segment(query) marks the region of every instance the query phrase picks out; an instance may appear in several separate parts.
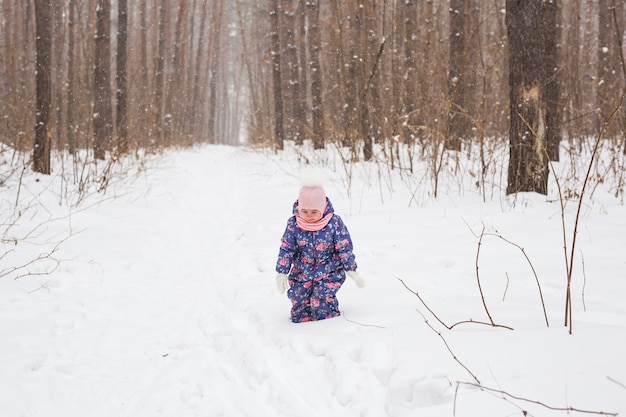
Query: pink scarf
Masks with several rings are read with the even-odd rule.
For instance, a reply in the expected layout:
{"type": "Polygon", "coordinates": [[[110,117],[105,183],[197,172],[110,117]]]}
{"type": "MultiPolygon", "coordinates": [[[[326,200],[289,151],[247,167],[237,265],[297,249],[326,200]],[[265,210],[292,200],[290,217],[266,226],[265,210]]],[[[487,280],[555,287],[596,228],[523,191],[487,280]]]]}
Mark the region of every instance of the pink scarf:
{"type": "Polygon", "coordinates": [[[333,215],[333,213],[331,212],[319,220],[315,222],[307,222],[296,213],[296,222],[299,227],[304,230],[309,231],[318,231],[324,228],[329,222],[333,215]]]}

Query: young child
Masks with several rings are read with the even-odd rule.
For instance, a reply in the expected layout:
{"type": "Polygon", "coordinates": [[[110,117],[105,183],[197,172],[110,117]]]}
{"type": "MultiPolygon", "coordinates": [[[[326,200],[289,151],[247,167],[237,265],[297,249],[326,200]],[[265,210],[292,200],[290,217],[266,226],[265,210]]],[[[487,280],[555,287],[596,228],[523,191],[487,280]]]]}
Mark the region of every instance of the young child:
{"type": "Polygon", "coordinates": [[[364,285],[364,281],[358,274],[350,235],[341,218],[335,214],[331,202],[326,196],[320,181],[313,178],[304,181],[297,200],[293,206],[293,216],[289,218],[282,238],[276,266],[277,275],[276,280],[278,289],[281,294],[288,290],[287,294],[292,303],[291,319],[294,323],[326,319],[340,316],[336,294],[344,282],[347,273],[361,289],[364,285]]]}

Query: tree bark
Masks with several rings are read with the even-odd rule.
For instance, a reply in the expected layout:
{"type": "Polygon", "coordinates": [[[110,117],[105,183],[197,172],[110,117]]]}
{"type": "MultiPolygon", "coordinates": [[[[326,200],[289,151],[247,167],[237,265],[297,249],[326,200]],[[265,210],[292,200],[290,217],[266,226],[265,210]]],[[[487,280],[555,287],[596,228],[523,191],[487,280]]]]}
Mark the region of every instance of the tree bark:
{"type": "Polygon", "coordinates": [[[363,62],[361,71],[363,82],[360,107],[361,132],[363,143],[363,159],[367,161],[371,160],[374,155],[374,151],[373,147],[374,137],[380,133],[380,114],[382,110],[380,106],[378,94],[378,78],[377,73],[379,69],[381,55],[383,51],[384,43],[379,39],[378,20],[378,16],[376,12],[376,3],[372,0],[364,0],[360,7],[363,11],[362,19],[363,21],[363,35],[364,41],[362,45],[362,52],[363,62]]]}
{"type": "Polygon", "coordinates": [[[155,114],[154,121],[154,125],[157,147],[164,146],[164,102],[165,78],[166,42],[167,38],[166,36],[167,24],[169,16],[169,1],[163,0],[158,5],[159,18],[157,38],[157,45],[156,68],[154,94],[154,110],[155,114]]]}
{"type": "Polygon", "coordinates": [[[112,117],[111,89],[110,40],[110,0],[98,0],[96,8],[96,29],[95,44],[94,67],[94,111],[93,118],[94,140],[94,158],[104,160],[113,128],[112,117]]]}
{"type": "Polygon", "coordinates": [[[67,72],[67,95],[66,110],[67,114],[66,135],[70,154],[75,155],[77,150],[76,135],[77,130],[76,109],[76,101],[77,85],[76,74],[74,70],[75,61],[76,27],[76,0],[70,0],[69,5],[68,32],[68,52],[67,61],[68,65],[67,72]]]}
{"type": "Polygon", "coordinates": [[[557,0],[546,2],[541,24],[545,29],[545,69],[545,88],[547,119],[546,139],[547,143],[548,157],[553,161],[559,161],[559,152],[561,137],[561,124],[563,103],[560,96],[560,60],[559,41],[561,32],[557,20],[557,0]]]}
{"type": "Polygon", "coordinates": [[[149,94],[150,88],[150,81],[148,75],[148,23],[147,0],[140,0],[139,8],[140,32],[139,36],[140,42],[139,66],[141,74],[140,91],[139,98],[140,102],[138,111],[139,115],[138,119],[140,131],[145,132],[145,135],[141,135],[141,145],[145,146],[152,140],[152,126],[148,126],[148,122],[150,113],[150,100],[152,96],[149,94]]]}
{"type": "Polygon", "coordinates": [[[116,107],[116,124],[118,140],[118,152],[124,155],[128,150],[128,99],[127,76],[127,42],[128,36],[127,29],[128,25],[127,4],[127,0],[118,0],[118,21],[117,44],[117,70],[116,74],[117,90],[116,96],[117,100],[116,107]]]}
{"type": "Polygon", "coordinates": [[[346,115],[347,135],[344,140],[344,146],[349,146],[350,150],[351,158],[354,161],[358,160],[358,151],[357,146],[358,142],[362,137],[361,124],[360,120],[361,110],[360,106],[361,92],[364,87],[363,72],[362,73],[363,49],[362,44],[363,10],[359,5],[357,0],[350,0],[344,4],[347,14],[347,18],[343,21],[347,23],[342,29],[347,28],[348,34],[346,39],[347,45],[347,73],[344,79],[346,96],[346,115]]]}
{"type": "Polygon", "coordinates": [[[314,149],[321,149],[325,147],[324,134],[324,116],[322,94],[322,76],[320,59],[321,41],[319,22],[319,0],[310,0],[307,7],[309,27],[309,51],[311,64],[310,65],[311,93],[312,111],[312,136],[314,149]]]}
{"type": "Polygon", "coordinates": [[[51,104],[51,70],[50,66],[51,52],[51,7],[50,0],[35,0],[35,10],[36,38],[36,112],[35,139],[33,153],[33,167],[34,171],[44,174],[50,174],[51,170],[50,162],[51,140],[48,123],[51,104]]]}
{"type": "Polygon", "coordinates": [[[285,139],[293,140],[298,144],[302,144],[304,139],[303,125],[302,120],[303,115],[302,104],[303,102],[301,93],[302,85],[300,82],[300,64],[298,54],[296,31],[296,20],[297,6],[293,0],[286,1],[282,0],[282,20],[281,25],[282,33],[280,37],[281,49],[284,53],[280,56],[284,66],[284,71],[286,78],[283,82],[283,90],[284,98],[286,102],[283,110],[285,114],[285,139]]]}
{"type": "Polygon", "coordinates": [[[604,126],[605,130],[604,136],[613,137],[619,134],[620,127],[618,122],[618,118],[614,118],[611,122],[607,123],[619,104],[619,95],[614,92],[621,90],[623,83],[621,79],[619,44],[619,39],[622,35],[620,29],[615,25],[613,14],[618,2],[611,0],[598,0],[598,51],[597,80],[596,105],[598,110],[595,129],[599,132],[604,126]]]}
{"type": "MultiPolygon", "coordinates": [[[[210,143],[218,143],[218,95],[218,79],[220,72],[221,59],[223,55],[219,53],[219,46],[221,42],[222,34],[223,6],[223,0],[219,0],[213,2],[213,8],[211,20],[211,40],[209,46],[209,80],[207,117],[208,121],[207,126],[210,143]]],[[[221,105],[222,109],[227,108],[227,103],[223,102],[221,105]]]]}
{"type": "Polygon", "coordinates": [[[469,69],[467,66],[467,28],[468,12],[465,6],[469,7],[467,0],[451,0],[449,13],[450,17],[449,63],[448,74],[448,98],[449,102],[448,121],[448,128],[446,144],[446,149],[461,151],[461,140],[468,137],[469,124],[467,121],[467,110],[465,100],[465,89],[466,83],[465,74],[469,69]]]}
{"type": "Polygon", "coordinates": [[[280,150],[284,149],[284,129],[283,100],[281,68],[280,31],[279,4],[279,0],[270,0],[270,22],[271,30],[270,41],[272,70],[274,109],[274,117],[275,121],[274,128],[274,137],[275,147],[280,150]]]}
{"type": "Polygon", "coordinates": [[[206,54],[202,52],[207,49],[204,42],[205,38],[205,32],[208,25],[207,21],[208,7],[208,2],[203,1],[200,22],[200,30],[196,52],[194,57],[195,61],[193,75],[193,80],[191,84],[192,92],[192,96],[187,105],[187,113],[189,117],[188,121],[190,132],[196,132],[196,129],[201,131],[197,122],[197,109],[201,108],[202,102],[202,98],[206,89],[204,85],[201,81],[202,66],[205,61],[206,54]]]}
{"type": "Polygon", "coordinates": [[[179,133],[178,127],[181,123],[182,115],[180,111],[180,107],[184,99],[185,90],[182,85],[184,69],[182,62],[182,50],[183,52],[182,38],[184,30],[186,10],[187,8],[186,0],[179,0],[178,10],[174,34],[174,49],[171,61],[171,75],[167,80],[166,85],[167,85],[165,102],[164,107],[164,112],[166,116],[164,127],[164,136],[167,142],[170,143],[173,132],[179,133]]]}
{"type": "Polygon", "coordinates": [[[403,99],[403,117],[406,122],[407,127],[403,135],[405,142],[410,143],[415,139],[415,133],[419,124],[417,101],[418,101],[417,92],[418,79],[417,60],[419,44],[418,17],[418,6],[416,0],[405,0],[401,14],[404,22],[404,83],[405,85],[403,99]]]}
{"type": "Polygon", "coordinates": [[[550,52],[549,43],[556,43],[555,32],[544,26],[551,20],[548,16],[552,11],[552,6],[543,0],[506,0],[506,21],[509,44],[510,128],[509,134],[510,154],[508,173],[507,195],[519,192],[534,192],[547,194],[549,156],[548,151],[548,130],[555,127],[548,125],[550,121],[546,75],[549,71],[548,66],[552,59],[545,55],[550,52]]]}

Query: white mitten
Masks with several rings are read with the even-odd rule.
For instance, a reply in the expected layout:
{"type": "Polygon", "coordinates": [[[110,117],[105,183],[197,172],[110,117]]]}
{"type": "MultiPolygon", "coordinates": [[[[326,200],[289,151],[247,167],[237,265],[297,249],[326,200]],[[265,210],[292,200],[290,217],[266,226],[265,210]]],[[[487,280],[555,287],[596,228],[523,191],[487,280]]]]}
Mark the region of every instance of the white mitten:
{"type": "Polygon", "coordinates": [[[287,290],[289,286],[288,281],[288,277],[286,274],[278,273],[276,277],[276,280],[277,288],[280,294],[282,294],[287,290]]]}
{"type": "Polygon", "coordinates": [[[354,280],[357,286],[357,287],[362,288],[364,287],[364,280],[360,276],[356,270],[352,271],[347,271],[347,275],[354,280]]]}

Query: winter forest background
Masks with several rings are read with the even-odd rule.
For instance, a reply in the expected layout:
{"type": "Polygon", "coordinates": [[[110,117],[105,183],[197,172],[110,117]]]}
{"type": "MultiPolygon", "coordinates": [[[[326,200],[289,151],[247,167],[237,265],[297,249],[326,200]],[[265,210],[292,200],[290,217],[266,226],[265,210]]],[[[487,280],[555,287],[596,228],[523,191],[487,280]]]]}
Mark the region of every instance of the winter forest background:
{"type": "Polygon", "coordinates": [[[374,145],[382,149],[381,159],[392,168],[412,170],[404,155],[430,161],[436,177],[444,150],[479,149],[478,176],[483,178],[490,167],[494,147],[511,145],[507,192],[534,191],[545,193],[549,161],[559,159],[559,143],[567,140],[569,152],[578,153],[585,138],[602,136],[617,154],[624,148],[623,134],[626,117],[622,103],[626,65],[622,51],[625,13],[622,0],[567,1],[387,0],[382,1],[338,0],[319,1],[173,0],[131,2],[106,0],[0,1],[0,115],[0,140],[34,165],[36,172],[50,172],[49,152],[56,149],[81,166],[91,160],[107,160],[141,150],[158,151],[170,146],[185,146],[196,143],[250,144],[282,149],[285,140],[311,141],[316,148],[339,146],[349,150],[349,160],[372,160],[374,145]],[[79,150],[90,150],[77,161],[79,150]]]}

